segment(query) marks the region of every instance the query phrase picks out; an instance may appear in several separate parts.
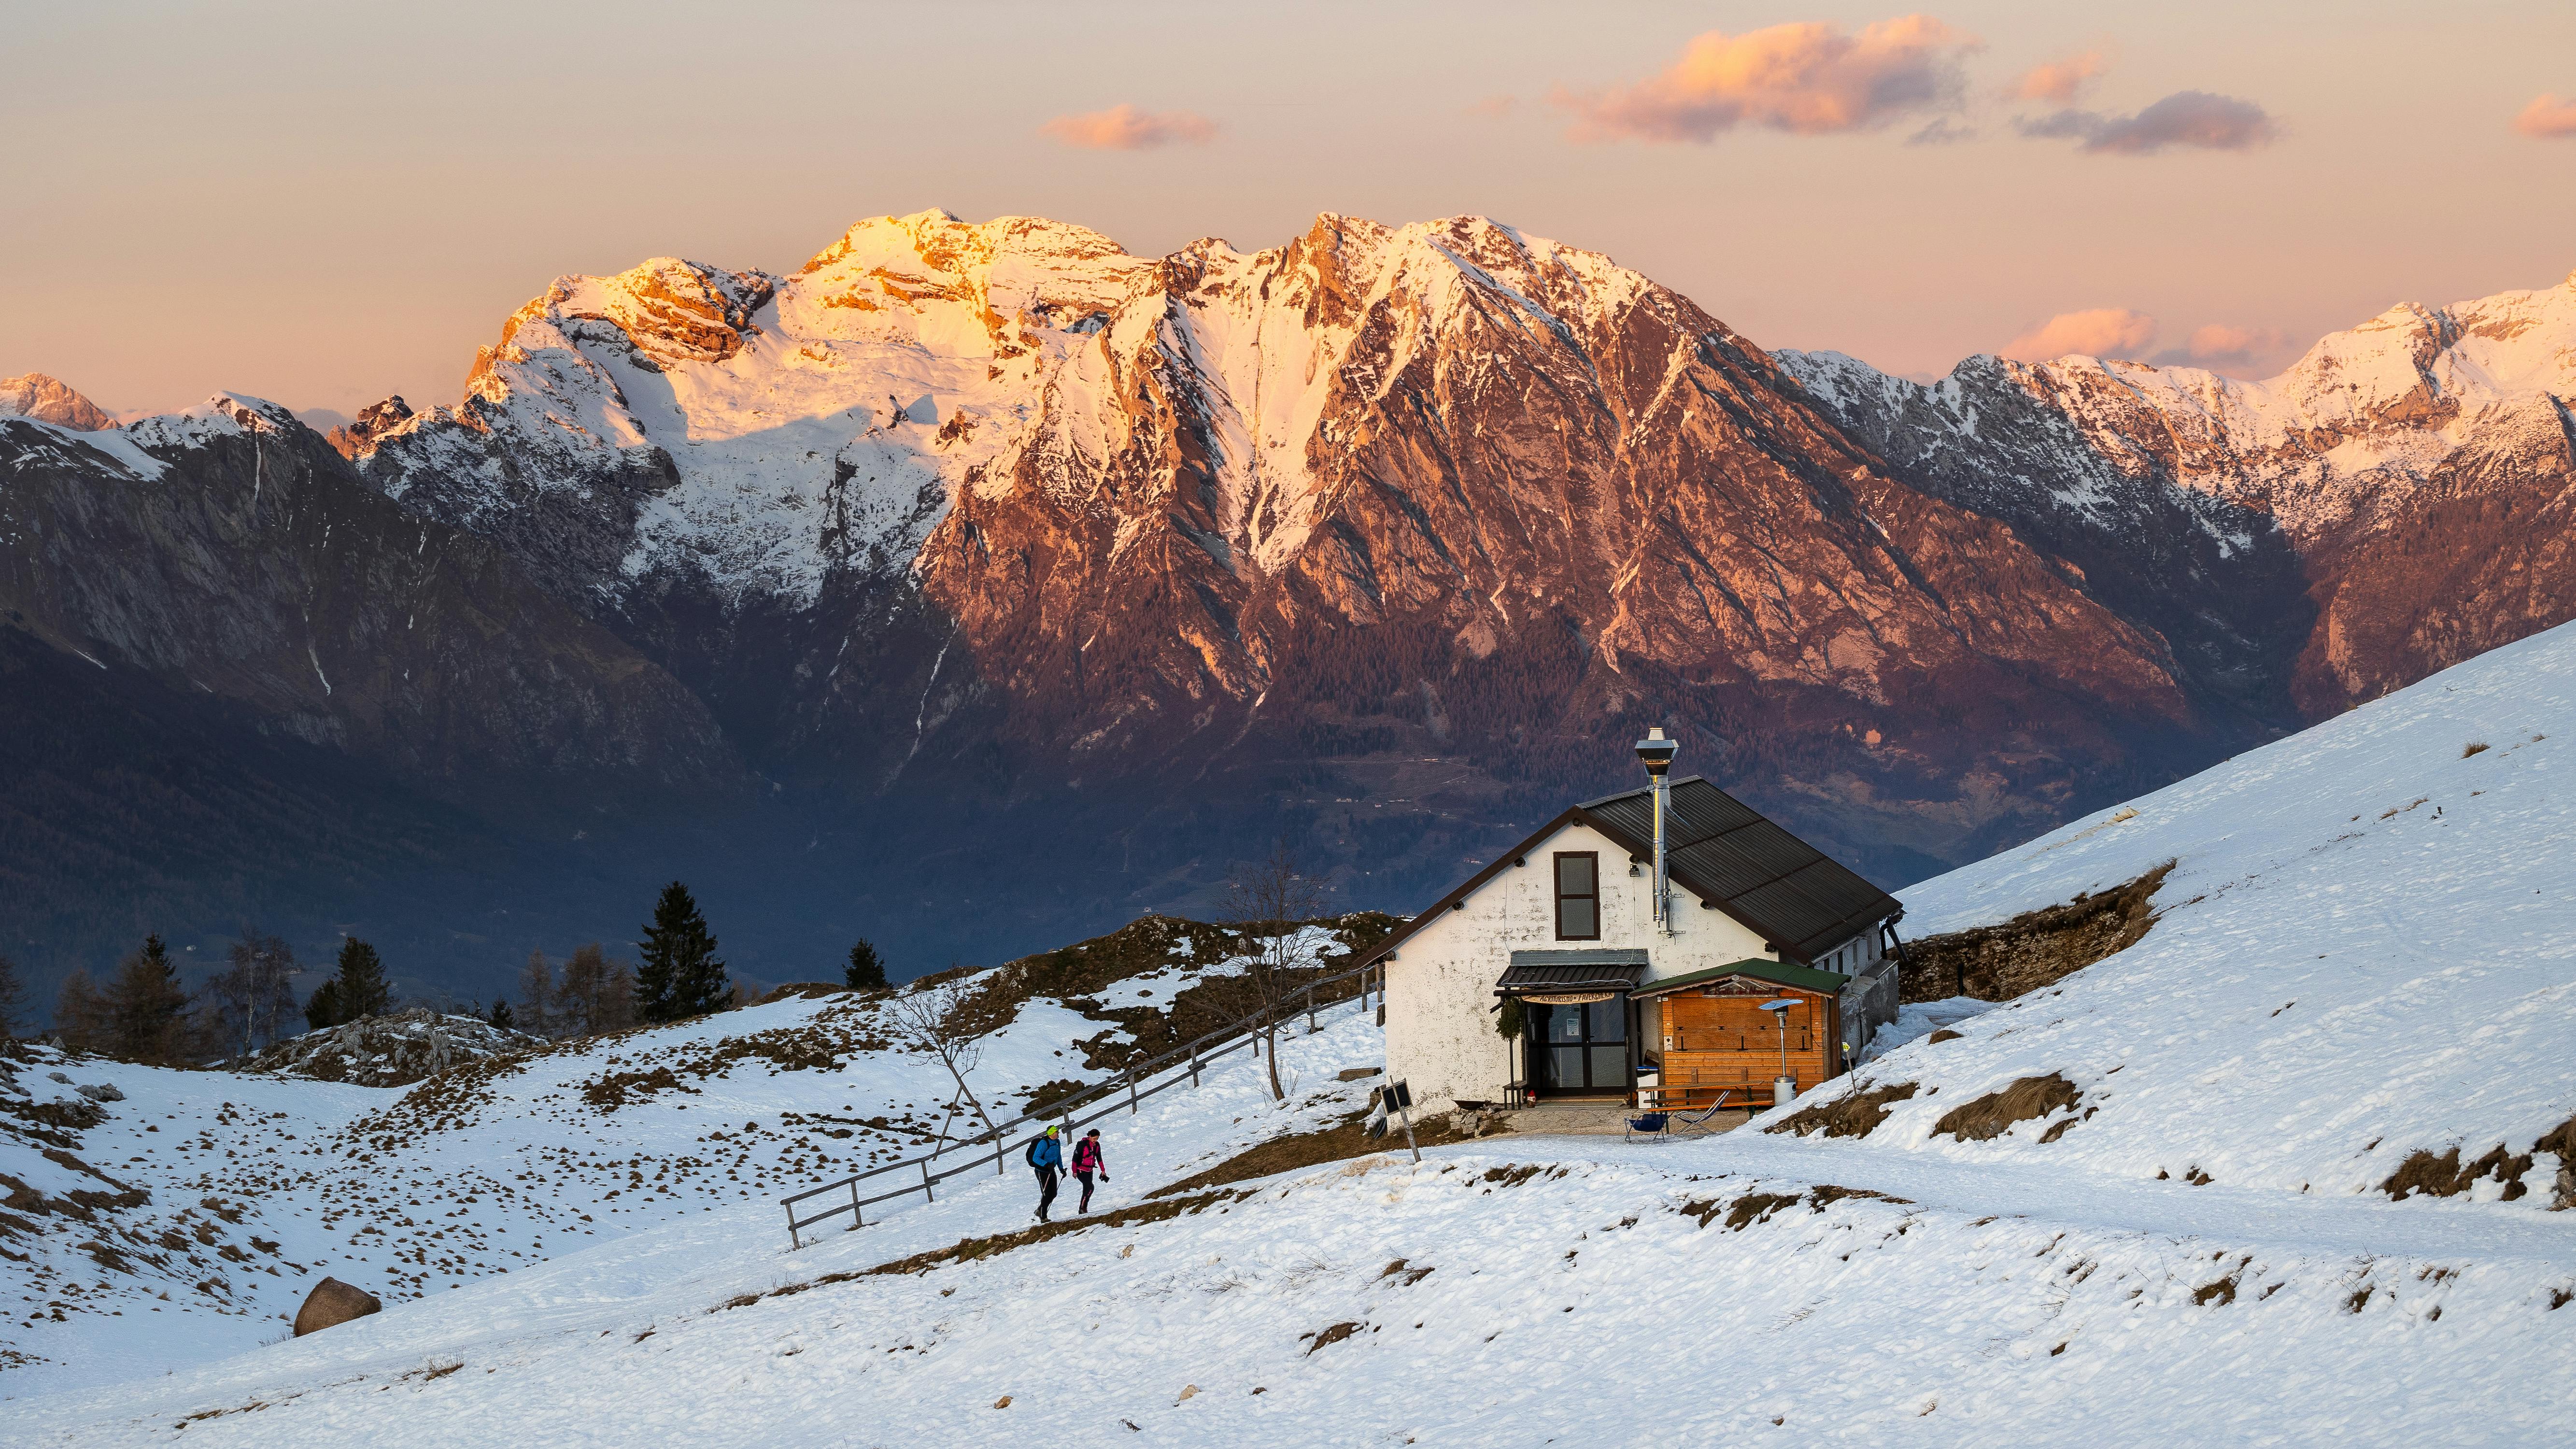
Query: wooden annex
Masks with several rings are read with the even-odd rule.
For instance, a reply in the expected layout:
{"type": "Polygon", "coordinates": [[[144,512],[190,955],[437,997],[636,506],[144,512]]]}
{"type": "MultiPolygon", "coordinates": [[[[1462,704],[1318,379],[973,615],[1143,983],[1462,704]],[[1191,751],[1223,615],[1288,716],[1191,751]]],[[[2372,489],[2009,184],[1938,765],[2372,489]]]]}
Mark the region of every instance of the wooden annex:
{"type": "Polygon", "coordinates": [[[1748,960],[1658,981],[1633,993],[1645,1039],[1637,1092],[1639,1105],[1677,1110],[1708,1106],[1718,1101],[1769,1104],[1775,1079],[1786,1074],[1800,1092],[1846,1069],[1841,995],[1847,977],[1781,962],[1748,960]],[[1777,1012],[1762,1010],[1764,1002],[1793,1002],[1777,1012]]]}

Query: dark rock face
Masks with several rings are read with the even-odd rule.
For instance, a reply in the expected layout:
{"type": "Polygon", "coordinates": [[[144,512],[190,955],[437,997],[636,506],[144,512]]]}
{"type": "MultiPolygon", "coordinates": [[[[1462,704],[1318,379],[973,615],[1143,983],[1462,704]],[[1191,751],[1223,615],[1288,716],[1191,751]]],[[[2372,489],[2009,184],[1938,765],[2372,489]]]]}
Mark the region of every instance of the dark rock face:
{"type": "MultiPolygon", "coordinates": [[[[0,859],[40,1000],[73,964],[97,966],[156,929],[184,942],[259,917],[287,926],[354,921],[397,940],[415,990],[443,985],[476,924],[600,893],[582,835],[749,794],[737,757],[703,704],[663,670],[532,582],[516,559],[492,543],[406,514],[357,481],[344,461],[289,416],[236,401],[113,433],[81,434],[0,418],[0,723],[13,745],[0,760],[0,859]]],[[[312,932],[323,955],[338,930],[312,932]]]]}
{"type": "Polygon", "coordinates": [[[316,1285],[298,1312],[293,1324],[293,1336],[299,1337],[381,1311],[382,1303],[373,1295],[334,1278],[326,1277],[316,1285]]]}
{"type": "Polygon", "coordinates": [[[489,542],[407,515],[359,484],[341,459],[291,416],[236,409],[186,428],[148,422],[122,434],[136,451],[115,455],[23,423],[0,422],[0,467],[13,528],[0,549],[0,600],[11,628],[108,671],[136,669],[164,686],[236,703],[290,736],[381,762],[398,775],[486,787],[519,776],[551,782],[604,779],[658,789],[699,788],[729,779],[735,765],[721,732],[692,695],[622,642],[533,584],[516,561],[489,542]]]}

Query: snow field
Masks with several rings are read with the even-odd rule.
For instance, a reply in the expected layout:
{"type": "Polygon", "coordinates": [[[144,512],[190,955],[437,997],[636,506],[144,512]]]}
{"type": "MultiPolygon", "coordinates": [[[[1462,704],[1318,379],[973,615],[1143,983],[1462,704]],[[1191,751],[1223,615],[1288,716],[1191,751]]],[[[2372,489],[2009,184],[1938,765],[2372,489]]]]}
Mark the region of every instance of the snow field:
{"type": "Polygon", "coordinates": [[[476,1443],[498,1422],[527,1444],[972,1444],[1036,1435],[1059,1444],[1741,1443],[1772,1431],[1856,1442],[2137,1445],[2208,1442],[2542,1442],[2565,1418],[2544,1387],[2576,1371],[2576,1337],[2529,1286],[2535,1272],[2576,1270],[2565,1243],[2360,1201],[2334,1205],[2349,1231],[2425,1250],[2557,1248],[2554,1260],[2433,1253],[2355,1257],[2346,1241],[2283,1241],[2263,1204],[2221,1210],[2208,1232],[2126,1224],[2192,1213],[2210,1197],[2185,1188],[2071,1194],[2031,1171],[1989,1176],[1930,1161],[1891,1164],[1914,1201],[1816,1193],[1816,1167],[1889,1170],[1888,1154],[1737,1135],[1657,1148],[1535,1139],[1436,1152],[1419,1168],[1391,1154],[1306,1171],[1165,1222],[1093,1229],[910,1277],[866,1277],[725,1308],[729,1290],[757,1293],[937,1239],[926,1211],[855,1256],[758,1254],[693,1221],[176,1380],[24,1406],[32,1443],[108,1444],[155,1441],[192,1413],[191,1443],[476,1443]]]}
{"type": "MultiPolygon", "coordinates": [[[[877,1006],[840,999],[786,1001],[558,1050],[493,1072],[464,1071],[412,1088],[385,1089],[226,1073],[180,1072],[82,1058],[61,1067],[77,1083],[108,1082],[126,1094],[80,1136],[76,1160],[152,1200],[86,1224],[38,1214],[39,1237],[3,1240],[29,1259],[0,1261],[1,1346],[26,1360],[0,1359],[0,1399],[77,1389],[238,1354],[279,1333],[321,1275],[339,1276],[399,1307],[640,1232],[710,1216],[759,1254],[786,1248],[781,1195],[914,1154],[939,1136],[976,1130],[942,1111],[954,1088],[929,1057],[888,1049],[877,1006]],[[789,1069],[742,1046],[833,1052],[828,1068],[789,1069]],[[133,1271],[109,1269],[80,1248],[85,1241],[120,1247],[133,1271]]],[[[1337,1070],[1382,1059],[1374,1024],[1355,1040],[1349,1006],[1327,1013],[1311,1043],[1293,1026],[1281,1069],[1295,1105],[1273,1109],[1245,1051],[1223,1058],[1192,1088],[1145,1100],[1141,1115],[1103,1121],[1115,1203],[1277,1131],[1303,1130],[1358,1108],[1366,1092],[1334,1081],[1337,1070]]],[[[1033,1086],[1097,1078],[1070,1043],[1112,1028],[1048,1000],[1032,1000],[990,1038],[972,1081],[997,1121],[1016,1115],[1033,1086]]],[[[997,1184],[972,1174],[941,1185],[934,1213],[950,1236],[1020,1226],[1034,1204],[1024,1165],[997,1184]]],[[[0,1136],[0,1169],[50,1197],[111,1185],[44,1156],[41,1145],[0,1136]]],[[[1231,961],[1173,964],[1142,979],[1156,1006],[1200,976],[1241,969],[1231,961]]],[[[75,1099],[46,1066],[20,1075],[39,1098],[75,1099]]],[[[871,1207],[869,1217],[920,1211],[916,1200],[871,1207]]]]}
{"type": "MultiPolygon", "coordinates": [[[[1957,1023],[1965,1039],[1898,1047],[1825,1093],[1913,1081],[1923,1089],[1866,1139],[1871,1146],[1987,1162],[2036,1161],[2139,1181],[2204,1173],[2218,1182],[2330,1197],[2375,1190],[2416,1149],[2521,1152],[2576,1112],[2576,898],[2567,890],[2576,853],[2576,779],[2563,754],[2576,735],[2576,628],[2562,627],[2455,667],[2406,690],[2130,803],[2069,825],[2032,843],[1905,891],[1910,936],[1988,923],[2135,879],[2168,860],[2179,862],[2154,899],[2161,916],[2143,941],[2052,988],[1957,1023]],[[1945,1112],[2014,1080],[2057,1072],[2081,1089],[2082,1104],[1978,1143],[1933,1133],[1945,1112]],[[2054,1143],[2037,1140],[2069,1115],[2082,1117],[2054,1143]]],[[[2510,1212],[2545,1210],[2560,1162],[2540,1152],[2510,1212]]],[[[2502,1196],[2507,1184],[2491,1179],[2470,1192],[2480,1202],[2502,1196]]]]}

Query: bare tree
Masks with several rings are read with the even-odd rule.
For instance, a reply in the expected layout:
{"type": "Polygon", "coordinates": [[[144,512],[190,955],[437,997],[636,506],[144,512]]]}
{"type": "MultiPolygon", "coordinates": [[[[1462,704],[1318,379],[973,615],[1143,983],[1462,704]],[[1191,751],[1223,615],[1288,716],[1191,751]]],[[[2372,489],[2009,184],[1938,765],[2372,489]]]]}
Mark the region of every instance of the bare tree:
{"type": "Polygon", "coordinates": [[[279,1024],[296,1010],[292,979],[298,969],[292,950],[283,939],[246,926],[228,951],[228,968],[208,985],[215,1039],[245,1055],[277,1037],[279,1024]]]}
{"type": "Polygon", "coordinates": [[[1326,896],[1322,883],[1306,873],[1292,848],[1283,840],[1264,859],[1241,866],[1228,881],[1225,903],[1226,923],[1238,933],[1238,948],[1248,960],[1245,975],[1260,1010],[1253,1027],[1261,1040],[1273,1101],[1285,1101],[1277,1061],[1277,1027],[1287,1000],[1299,985],[1298,975],[1316,967],[1321,952],[1313,935],[1300,927],[1324,913],[1326,896]]]}
{"type": "Polygon", "coordinates": [[[54,1034],[65,1048],[85,1051],[104,1051],[110,1042],[110,1018],[106,1000],[96,988],[86,968],[74,969],[60,989],[54,1010],[54,1034]]]}
{"type": "Polygon", "coordinates": [[[512,1011],[513,1022],[519,1030],[541,1037],[564,1035],[557,1004],[558,992],[552,967],[541,948],[532,950],[521,974],[519,985],[520,999],[512,1011]]]}
{"type": "Polygon", "coordinates": [[[986,1140],[997,1140],[996,1126],[966,1079],[981,1063],[982,1037],[965,1033],[954,1025],[966,993],[961,983],[951,982],[933,988],[897,993],[886,1002],[887,1012],[899,1038],[908,1045],[933,1054],[950,1074],[960,1097],[982,1123],[986,1140]]]}
{"type": "Polygon", "coordinates": [[[560,980],[553,993],[548,1015],[554,1034],[560,1037],[581,1037],[619,1030],[634,1024],[634,976],[631,966],[607,958],[598,942],[580,946],[563,965],[560,980]]]}

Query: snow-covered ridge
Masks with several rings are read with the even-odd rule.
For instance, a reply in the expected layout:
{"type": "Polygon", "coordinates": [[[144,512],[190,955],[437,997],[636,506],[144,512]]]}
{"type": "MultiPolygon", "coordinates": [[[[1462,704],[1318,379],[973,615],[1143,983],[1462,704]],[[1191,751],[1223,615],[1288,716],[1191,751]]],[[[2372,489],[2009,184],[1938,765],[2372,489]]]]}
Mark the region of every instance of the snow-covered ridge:
{"type": "Polygon", "coordinates": [[[1648,294],[1651,283],[1600,258],[1472,216],[1393,228],[1328,214],[1290,245],[1247,253],[1210,238],[1163,258],[1137,257],[1081,226],[1013,216],[973,225],[936,211],[862,221],[786,278],[660,257],[612,277],[565,276],[508,320],[498,344],[479,353],[462,404],[409,417],[356,442],[369,477],[405,505],[487,533],[549,500],[597,506],[598,528],[617,532],[618,569],[597,587],[612,594],[663,571],[704,579],[726,598],[811,603],[832,569],[905,569],[960,488],[1040,487],[1077,506],[1109,458],[1136,443],[1156,396],[1183,395],[1213,426],[1205,441],[1220,527],[1210,544],[1274,571],[1303,544],[1319,506],[1309,457],[1322,446],[1336,370],[1371,317],[1396,318],[1395,371],[1447,331],[1482,320],[1570,339],[1648,294]],[[631,520],[614,517],[617,477],[641,478],[631,520]]]}
{"type": "Polygon", "coordinates": [[[2352,329],[2327,335],[2284,373],[2246,382],[2200,369],[2073,356],[2032,364],[1979,355],[1930,385],[1891,377],[1839,353],[1786,351],[1774,354],[1783,367],[1839,414],[1910,412],[1923,426],[1947,429],[1953,447],[1970,446],[1980,433],[1980,403],[2007,389],[2063,420],[2066,430],[2056,467],[2068,476],[2160,474],[2187,489],[2268,511],[2293,537],[2305,540],[2370,516],[2381,492],[2404,492],[2446,463],[2486,455],[2510,458],[2535,449],[2564,449],[2564,409],[2576,393],[2576,274],[2556,287],[2511,291],[2436,308],[2405,302],[2352,329]]]}

